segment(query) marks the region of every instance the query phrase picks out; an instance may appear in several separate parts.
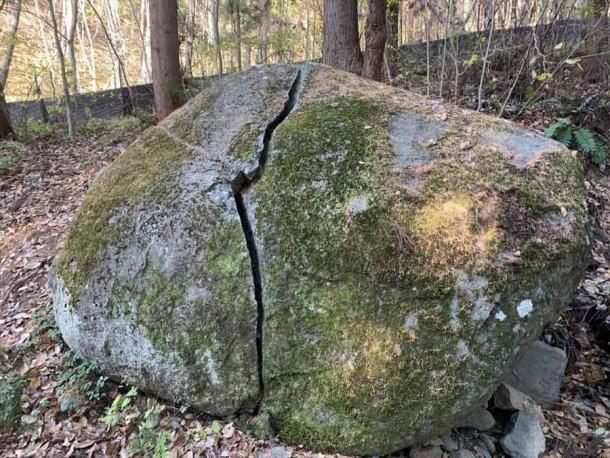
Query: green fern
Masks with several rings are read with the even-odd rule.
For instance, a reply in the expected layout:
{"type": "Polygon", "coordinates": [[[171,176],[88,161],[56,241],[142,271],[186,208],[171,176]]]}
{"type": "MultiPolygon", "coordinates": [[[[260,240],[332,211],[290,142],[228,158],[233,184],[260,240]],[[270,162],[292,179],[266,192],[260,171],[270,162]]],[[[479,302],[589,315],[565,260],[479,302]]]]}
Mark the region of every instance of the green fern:
{"type": "Polygon", "coordinates": [[[556,122],[552,124],[546,129],[545,134],[548,137],[553,138],[568,147],[575,148],[589,156],[592,161],[599,165],[605,164],[608,157],[608,146],[603,139],[590,129],[581,127],[577,128],[573,126],[568,118],[559,118],[556,122]]]}
{"type": "Polygon", "coordinates": [[[567,126],[563,129],[558,131],[555,137],[554,138],[558,141],[564,145],[569,148],[572,144],[574,140],[574,133],[573,135],[574,130],[573,130],[572,126],[567,126]]]}
{"type": "Polygon", "coordinates": [[[566,135],[566,132],[569,132],[569,137],[571,137],[572,130],[572,126],[567,118],[559,118],[556,122],[552,124],[546,129],[545,134],[548,137],[556,139],[568,147],[572,139],[570,138],[568,143],[564,143],[564,141],[560,140],[560,136],[566,135]]]}
{"type": "Polygon", "coordinates": [[[598,165],[604,164],[607,160],[608,150],[607,144],[602,140],[592,131],[586,128],[574,129],[573,137],[577,148],[585,153],[598,165]]]}

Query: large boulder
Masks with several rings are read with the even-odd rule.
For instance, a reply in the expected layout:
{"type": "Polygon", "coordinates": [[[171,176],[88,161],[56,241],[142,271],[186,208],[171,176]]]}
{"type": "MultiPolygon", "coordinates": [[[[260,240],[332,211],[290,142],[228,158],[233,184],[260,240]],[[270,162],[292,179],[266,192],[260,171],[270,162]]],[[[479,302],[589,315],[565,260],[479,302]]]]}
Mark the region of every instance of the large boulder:
{"type": "Polygon", "coordinates": [[[460,422],[488,399],[521,352],[563,308],[584,271],[588,254],[588,223],[581,165],[575,156],[561,145],[515,125],[318,65],[258,67],[219,79],[210,79],[202,93],[159,125],[147,131],[94,181],[56,263],[52,280],[56,318],[67,344],[116,379],[123,379],[172,401],[183,402],[210,414],[224,416],[256,412],[269,414],[275,430],[283,440],[317,450],[359,454],[385,454],[439,433],[460,422]]]}

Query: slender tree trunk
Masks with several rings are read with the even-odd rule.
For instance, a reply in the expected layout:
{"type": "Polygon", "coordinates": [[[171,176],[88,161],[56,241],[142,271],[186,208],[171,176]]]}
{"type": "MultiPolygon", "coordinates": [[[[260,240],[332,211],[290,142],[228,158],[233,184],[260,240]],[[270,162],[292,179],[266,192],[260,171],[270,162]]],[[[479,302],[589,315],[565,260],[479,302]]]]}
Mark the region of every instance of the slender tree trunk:
{"type": "Polygon", "coordinates": [[[400,0],[388,0],[387,7],[387,22],[386,26],[387,32],[387,37],[385,51],[385,58],[387,66],[389,80],[393,80],[398,75],[398,51],[399,47],[398,30],[400,10],[400,0]]]}
{"type": "Polygon", "coordinates": [[[8,31],[8,35],[0,68],[0,93],[6,87],[6,83],[8,79],[8,75],[13,55],[13,53],[16,41],[16,36],[19,24],[21,9],[21,0],[16,0],[14,6],[11,23],[8,31]]]}
{"type": "Polygon", "coordinates": [[[185,42],[184,65],[185,77],[192,78],[193,74],[193,70],[192,66],[193,60],[193,50],[195,35],[196,0],[189,0],[188,5],[188,9],[186,19],[186,37],[185,42]]]}
{"type": "Polygon", "coordinates": [[[234,12],[233,20],[235,37],[236,41],[235,48],[235,57],[238,71],[242,71],[242,54],[241,50],[242,42],[241,21],[240,0],[232,0],[233,4],[233,14],[234,12]]]}
{"type": "Polygon", "coordinates": [[[213,45],[215,49],[216,57],[216,66],[218,75],[222,76],[223,72],[223,62],[220,38],[219,23],[219,6],[220,0],[210,0],[211,6],[209,13],[209,26],[211,30],[213,45]]]}
{"type": "Polygon", "coordinates": [[[152,61],[151,52],[151,24],[150,15],[149,0],[142,0],[140,14],[142,27],[142,55],[140,67],[140,77],[141,81],[151,82],[152,80],[151,59],[152,61]]]}
{"type": "Polygon", "coordinates": [[[251,50],[250,46],[247,42],[244,46],[244,51],[243,68],[248,69],[251,65],[251,50]]]}
{"type": "Polygon", "coordinates": [[[491,47],[495,23],[494,19],[495,15],[495,5],[494,0],[488,0],[486,11],[488,13],[490,21],[489,26],[489,32],[488,36],[486,49],[483,61],[481,73],[478,90],[478,96],[477,111],[481,111],[482,107],[484,94],[484,90],[483,86],[491,47]]]}
{"type": "Polygon", "coordinates": [[[141,48],[139,75],[139,81],[143,83],[151,81],[150,72],[150,68],[149,64],[150,60],[150,38],[147,34],[149,21],[148,14],[148,5],[146,1],[142,0],[140,6],[139,17],[133,0],[129,0],[132,16],[140,38],[141,48]]]}
{"type": "Polygon", "coordinates": [[[310,32],[310,13],[309,2],[307,1],[305,5],[306,10],[305,19],[304,43],[303,50],[304,50],[303,59],[305,61],[309,60],[310,52],[309,46],[310,40],[309,42],[310,32]]]}
{"type": "MultiPolygon", "coordinates": [[[[98,14],[101,25],[105,28],[110,47],[110,53],[112,62],[113,62],[115,86],[119,87],[123,85],[123,76],[126,76],[122,66],[123,56],[125,55],[124,42],[121,35],[119,9],[118,0],[105,0],[104,4],[106,15],[106,26],[103,22],[102,17],[98,14]]],[[[92,0],[87,1],[93,6],[92,0]]],[[[128,85],[127,80],[124,85],[128,85]]]]}
{"type": "Polygon", "coordinates": [[[86,60],[91,83],[91,89],[96,92],[98,88],[98,83],[96,61],[96,54],[93,39],[89,25],[85,0],[81,0],[82,22],[81,20],[82,33],[83,37],[81,39],[82,44],[88,46],[88,52],[82,53],[90,56],[86,60]],[[86,43],[84,42],[86,37],[86,43]]]}
{"type": "Polygon", "coordinates": [[[34,4],[36,17],[40,35],[44,49],[46,63],[48,68],[52,68],[53,62],[51,55],[49,44],[49,41],[47,37],[46,28],[45,24],[42,19],[43,18],[43,14],[41,10],[40,5],[38,0],[34,0],[34,4]]]}
{"type": "MultiPolygon", "coordinates": [[[[105,36],[110,48],[111,54],[114,58],[112,61],[115,66],[115,81],[118,81],[117,85],[120,86],[123,80],[131,95],[131,91],[126,69],[121,54],[121,50],[117,47],[122,45],[123,41],[120,35],[115,33],[116,39],[119,42],[116,44],[111,35],[113,32],[108,30],[104,23],[103,19],[95,7],[91,0],[86,0],[98,19],[98,22],[105,36]]],[[[112,7],[113,9],[117,6],[113,1],[112,7]]],[[[109,23],[109,25],[113,27],[116,23],[113,24],[109,23]]]]}
{"type": "Polygon", "coordinates": [[[362,71],[363,60],[359,42],[357,0],[324,0],[323,23],[323,63],[339,69],[358,74],[362,71]]]}
{"type": "Polygon", "coordinates": [[[267,52],[268,54],[267,44],[270,21],[271,5],[271,0],[259,0],[258,7],[261,17],[258,33],[258,63],[267,63],[267,52]]]}
{"type": "Polygon", "coordinates": [[[45,102],[43,98],[38,80],[38,74],[34,72],[34,93],[39,105],[39,109],[43,122],[48,123],[49,119],[48,113],[45,102]]]}
{"type": "Polygon", "coordinates": [[[14,133],[11,124],[9,113],[6,104],[3,92],[0,87],[0,139],[7,138],[14,138],[14,133]]]}
{"type": "Polygon", "coordinates": [[[13,12],[12,19],[4,52],[0,69],[0,139],[5,138],[10,138],[14,137],[14,132],[12,128],[10,117],[4,94],[4,90],[8,77],[11,62],[14,49],[21,11],[21,0],[17,0],[13,12]]]}
{"type": "Polygon", "coordinates": [[[152,70],[153,86],[157,119],[162,120],[183,103],[182,90],[182,81],[180,73],[178,32],[177,23],[177,0],[150,0],[152,70]]]}
{"type": "Polygon", "coordinates": [[[362,76],[377,81],[382,81],[382,76],[384,52],[387,37],[386,22],[386,0],[368,0],[368,6],[369,12],[366,24],[365,40],[366,46],[364,54],[362,76]]]}
{"type": "Polygon", "coordinates": [[[430,17],[429,4],[428,0],[425,0],[425,9],[424,24],[426,43],[426,96],[430,97],[430,85],[431,81],[430,76],[431,76],[430,55],[430,17]]]}
{"type": "Polygon", "coordinates": [[[78,70],[77,65],[74,41],[78,17],[78,0],[64,0],[63,6],[64,10],[63,18],[64,22],[66,39],[66,50],[70,62],[71,72],[70,79],[69,77],[70,86],[73,92],[78,92],[79,84],[78,70]]]}
{"type": "Polygon", "coordinates": [[[68,128],[68,137],[73,139],[74,130],[74,126],[71,103],[70,96],[70,90],[66,72],[64,55],[59,35],[58,27],[54,9],[53,0],[48,0],[49,11],[50,15],[56,49],[60,65],[60,69],[64,94],[64,98],[66,109],[66,113],[68,128]]]}
{"type": "MultiPolygon", "coordinates": [[[[608,3],[604,0],[587,0],[585,8],[586,34],[590,37],[585,41],[585,50],[589,53],[599,53],[604,51],[608,36],[608,3]]],[[[603,59],[595,59],[597,65],[603,68],[603,59]]]]}

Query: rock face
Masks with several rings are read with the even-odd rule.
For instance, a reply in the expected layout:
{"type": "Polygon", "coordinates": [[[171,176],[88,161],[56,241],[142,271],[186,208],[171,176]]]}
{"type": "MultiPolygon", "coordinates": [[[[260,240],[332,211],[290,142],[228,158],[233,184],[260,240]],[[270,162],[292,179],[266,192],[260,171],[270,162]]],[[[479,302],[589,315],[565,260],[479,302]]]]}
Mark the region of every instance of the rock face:
{"type": "Polygon", "coordinates": [[[96,179],[77,217],[51,277],[57,321],[67,343],[114,378],[124,379],[170,400],[187,403],[215,416],[259,412],[270,415],[272,425],[283,440],[317,450],[359,454],[385,454],[447,430],[487,400],[523,349],[565,306],[585,267],[588,253],[588,224],[580,162],[563,146],[508,123],[452,107],[322,66],[264,66],[212,81],[202,93],[158,126],[150,129],[96,179]]]}
{"type": "Polygon", "coordinates": [[[559,399],[562,380],[567,363],[567,357],[564,351],[556,347],[552,347],[541,341],[536,341],[527,348],[508,374],[506,379],[508,383],[530,396],[536,401],[547,407],[559,399]]]}
{"type": "Polygon", "coordinates": [[[517,412],[511,417],[506,436],[502,439],[501,444],[504,450],[510,457],[519,458],[538,458],[545,450],[545,436],[540,426],[536,415],[524,412],[517,412]]]}

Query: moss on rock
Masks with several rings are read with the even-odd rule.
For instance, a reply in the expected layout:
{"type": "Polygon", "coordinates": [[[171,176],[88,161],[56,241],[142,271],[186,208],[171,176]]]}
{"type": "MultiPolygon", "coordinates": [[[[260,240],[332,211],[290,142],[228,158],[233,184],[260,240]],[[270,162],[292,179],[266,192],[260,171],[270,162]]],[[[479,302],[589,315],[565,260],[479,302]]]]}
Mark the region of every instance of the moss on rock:
{"type": "Polygon", "coordinates": [[[254,68],[241,74],[211,80],[202,93],[159,125],[148,130],[96,179],[77,216],[63,250],[56,262],[51,280],[54,292],[54,308],[58,324],[67,343],[85,358],[94,360],[108,376],[127,381],[170,400],[183,402],[214,415],[225,416],[253,410],[260,395],[256,345],[257,313],[250,259],[232,190],[231,183],[247,163],[256,163],[259,139],[245,132],[262,131],[281,109],[296,72],[292,66],[254,68]],[[245,99],[244,94],[250,92],[257,97],[245,99]]]}
{"type": "Polygon", "coordinates": [[[581,166],[575,156],[558,144],[508,123],[465,111],[322,66],[304,66],[295,108],[276,130],[265,157],[257,158],[265,129],[282,109],[297,66],[266,66],[211,81],[202,94],[142,137],[96,180],[83,205],[55,267],[54,306],[60,328],[69,345],[96,362],[112,377],[129,380],[168,399],[185,402],[210,414],[226,416],[258,409],[284,440],[316,450],[358,454],[386,454],[450,428],[491,393],[520,352],[564,306],[587,264],[588,223],[581,166]],[[259,182],[242,181],[239,213],[233,193],[237,175],[266,163],[259,182]]]}
{"type": "Polygon", "coordinates": [[[97,177],[80,208],[78,216],[69,233],[63,249],[56,263],[56,267],[63,280],[70,295],[74,297],[79,297],[91,273],[99,253],[108,242],[121,236],[121,227],[114,223],[111,219],[121,207],[138,202],[154,183],[162,182],[159,188],[152,191],[153,195],[172,186],[172,176],[176,168],[191,154],[191,149],[174,140],[162,129],[154,127],[147,130],[132,146],[97,177]]]}
{"type": "MultiPolygon", "coordinates": [[[[426,107],[425,101],[399,98],[392,90],[320,67],[312,72],[298,107],[276,131],[266,174],[251,192],[250,201],[256,215],[265,289],[264,368],[266,395],[263,408],[271,414],[282,438],[317,450],[355,454],[385,454],[444,430],[491,392],[524,344],[536,336],[543,324],[554,318],[579,279],[586,262],[586,216],[581,171],[570,152],[555,144],[542,154],[508,150],[491,145],[484,133],[508,129],[504,123],[481,116],[466,116],[456,109],[444,108],[438,121],[439,106],[426,107]],[[526,316],[519,312],[522,300],[536,304],[526,316]],[[532,252],[542,236],[547,246],[544,251],[532,252]]],[[[537,148],[550,146],[525,131],[521,134],[537,148]]]]}

